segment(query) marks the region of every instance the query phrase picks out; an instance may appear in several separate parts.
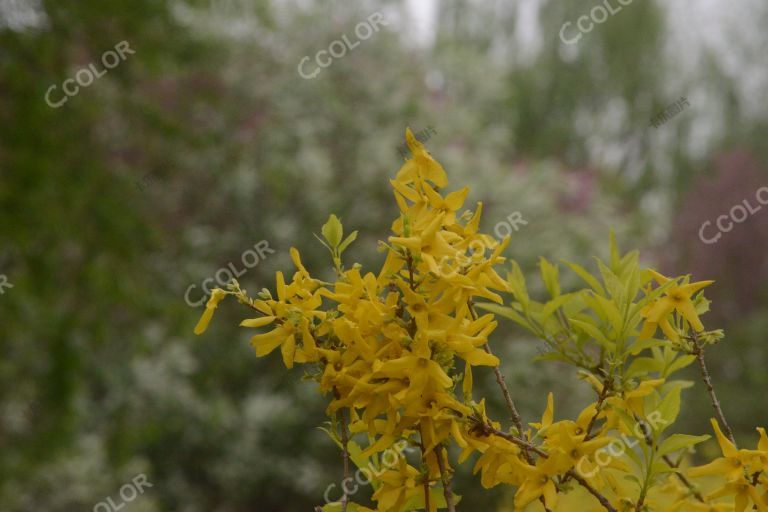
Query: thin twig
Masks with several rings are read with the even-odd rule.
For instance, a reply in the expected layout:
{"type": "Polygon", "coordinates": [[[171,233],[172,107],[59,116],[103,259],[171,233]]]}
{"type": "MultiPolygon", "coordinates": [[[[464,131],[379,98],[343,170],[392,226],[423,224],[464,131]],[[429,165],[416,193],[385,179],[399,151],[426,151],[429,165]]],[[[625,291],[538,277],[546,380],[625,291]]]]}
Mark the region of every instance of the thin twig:
{"type": "Polygon", "coordinates": [[[697,359],[699,364],[703,381],[706,387],[711,400],[712,404],[721,426],[725,433],[732,443],[736,446],[736,442],[732,431],[726,419],[714,389],[704,358],[704,349],[699,342],[698,334],[694,330],[691,338],[693,345],[693,352],[697,359]]]}
{"type": "MultiPolygon", "coordinates": [[[[548,454],[539,448],[523,440],[494,428],[490,425],[486,425],[485,432],[501,437],[517,445],[525,448],[536,453],[544,458],[548,458],[548,454]]],[[[572,469],[565,473],[567,477],[572,478],[584,487],[610,512],[616,512],[616,508],[613,508],[608,499],[595,489],[583,478],[572,469]]]]}
{"type": "Polygon", "coordinates": [[[443,454],[447,455],[447,451],[441,443],[439,446],[438,444],[439,451],[435,451],[435,453],[440,471],[444,494],[447,508],[449,512],[455,512],[455,506],[453,500],[453,496],[451,484],[451,478],[446,469],[443,459],[443,454]]]}
{"type": "MultiPolygon", "coordinates": [[[[504,376],[501,373],[497,365],[493,369],[496,380],[502,392],[508,409],[512,417],[512,421],[518,432],[521,436],[525,436],[521,417],[515,405],[508,388],[506,385],[504,376]]],[[[468,305],[471,316],[473,320],[477,320],[478,316],[471,301],[469,301],[468,305]]],[[[493,355],[489,345],[486,342],[483,347],[488,354],[493,355]]]]}
{"type": "Polygon", "coordinates": [[[597,433],[592,433],[592,430],[600,414],[602,405],[608,396],[611,388],[611,382],[612,378],[610,374],[607,374],[604,380],[602,389],[598,397],[595,413],[591,419],[586,429],[586,435],[583,441],[588,441],[597,435],[597,433]]]}
{"type": "MultiPolygon", "coordinates": [[[[518,431],[520,435],[525,435],[525,432],[523,428],[521,417],[516,407],[506,384],[504,375],[502,374],[497,366],[492,368],[497,382],[502,392],[508,409],[511,415],[513,424],[518,431]]],[[[483,348],[489,354],[493,355],[493,354],[488,344],[486,343],[483,348]]]]}
{"type": "Polygon", "coordinates": [[[492,434],[505,439],[521,447],[526,451],[533,452],[542,457],[547,459],[548,454],[536,446],[525,440],[519,438],[511,434],[502,431],[491,426],[490,424],[486,424],[482,432],[487,435],[492,434]]]}
{"type": "MultiPolygon", "coordinates": [[[[483,435],[495,435],[503,438],[529,451],[537,454],[543,458],[548,458],[548,454],[543,450],[527,441],[495,428],[489,423],[477,424],[475,427],[478,432],[483,435]]],[[[587,489],[609,512],[616,512],[608,500],[598,491],[589,485],[586,480],[581,477],[572,469],[565,473],[567,478],[572,478],[587,489]]]]}
{"type": "MultiPolygon", "coordinates": [[[[703,496],[698,490],[681,472],[675,471],[674,475],[675,474],[678,478],[692,493],[697,500],[702,503],[706,503],[706,502],[703,496]]],[[[663,460],[671,467],[677,469],[677,465],[674,464],[671,459],[668,455],[663,455],[663,460]]]]}
{"type": "Polygon", "coordinates": [[[603,507],[610,512],[617,512],[615,508],[611,504],[601,493],[594,488],[582,477],[575,471],[571,469],[566,474],[575,480],[581,485],[600,502],[603,507]]]}

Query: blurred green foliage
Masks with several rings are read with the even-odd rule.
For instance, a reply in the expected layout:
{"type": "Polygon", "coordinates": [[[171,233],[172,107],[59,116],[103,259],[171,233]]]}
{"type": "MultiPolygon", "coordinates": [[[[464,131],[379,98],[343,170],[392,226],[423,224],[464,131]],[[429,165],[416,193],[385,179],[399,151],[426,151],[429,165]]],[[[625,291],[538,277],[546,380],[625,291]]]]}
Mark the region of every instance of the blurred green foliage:
{"type": "MultiPolygon", "coordinates": [[[[427,146],[447,168],[453,185],[471,185],[470,200],[486,202],[484,226],[488,232],[516,211],[524,218],[507,253],[534,274],[539,255],[587,263],[604,248],[609,227],[615,227],[625,248],[635,247],[674,274],[695,270],[696,279],[715,279],[728,293],[717,298],[711,317],[729,338],[711,352],[713,373],[740,437],[767,421],[765,329],[767,211],[738,226],[721,245],[703,245],[697,228],[766,183],[766,107],[760,104],[768,78],[760,60],[768,38],[760,23],[768,19],[767,6],[752,0],[738,23],[722,19],[727,46],[706,43],[683,30],[679,10],[654,2],[635,2],[569,47],[556,36],[561,26],[593,8],[591,1],[491,2],[448,0],[435,4],[433,28],[414,20],[414,2],[373,1],[145,0],[56,1],[6,0],[0,6],[0,271],[12,285],[0,297],[0,510],[91,510],[140,472],[154,484],[129,510],[308,511],[341,475],[339,453],[316,427],[324,420],[323,406],[297,372],[285,372],[277,358],[256,360],[243,335],[220,317],[204,337],[194,339],[191,330],[201,310],[185,304],[184,292],[231,262],[237,267],[243,252],[264,239],[274,251],[239,279],[245,288],[269,287],[276,269],[289,268],[288,247],[298,245],[313,273],[333,272],[326,252],[312,237],[332,211],[360,236],[344,257],[372,266],[380,259],[375,241],[384,238],[396,210],[387,182],[403,161],[398,152],[405,126],[437,129],[427,146]],[[389,24],[312,79],[302,79],[296,70],[300,60],[325,48],[375,12],[381,12],[389,24]],[[137,52],[57,109],[45,104],[45,93],[124,40],[137,52]],[[692,106],[659,129],[649,128],[650,118],[683,94],[692,106]],[[704,202],[701,188],[719,175],[729,192],[724,203],[716,185],[704,202]],[[751,162],[746,180],[744,167],[720,158],[736,150],[751,162]],[[761,257],[739,260],[747,252],[761,257]]],[[[531,363],[540,347],[518,330],[504,324],[493,342],[525,418],[539,417],[547,388],[569,399],[556,410],[572,414],[587,400],[551,363],[531,363]]],[[[475,510],[497,506],[505,497],[483,491],[469,474],[455,484],[475,510]]],[[[693,390],[683,418],[691,433],[703,433],[710,412],[703,394],[693,390]]],[[[475,379],[494,395],[490,373],[475,379]]],[[[502,416],[500,397],[494,397],[495,416],[502,416]]]]}

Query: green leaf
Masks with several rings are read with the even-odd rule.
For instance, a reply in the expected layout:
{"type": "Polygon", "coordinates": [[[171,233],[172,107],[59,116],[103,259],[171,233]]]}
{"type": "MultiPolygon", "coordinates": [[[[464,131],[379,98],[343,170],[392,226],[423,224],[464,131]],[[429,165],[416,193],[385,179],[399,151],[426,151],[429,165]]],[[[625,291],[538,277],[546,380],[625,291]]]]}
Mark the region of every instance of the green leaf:
{"type": "Polygon", "coordinates": [[[660,456],[693,446],[707,440],[712,436],[706,435],[697,436],[682,434],[673,434],[662,442],[658,450],[658,455],[660,456]]]}
{"type": "Polygon", "coordinates": [[[660,346],[669,342],[657,339],[649,339],[636,340],[630,347],[629,352],[632,355],[637,355],[644,350],[654,347],[660,346]]]}
{"type": "Polygon", "coordinates": [[[652,372],[659,372],[663,364],[653,358],[647,357],[639,357],[634,359],[627,370],[626,375],[629,378],[645,375],[652,372]]]}
{"type": "Polygon", "coordinates": [[[605,286],[611,298],[613,298],[616,302],[621,303],[623,299],[624,285],[616,274],[600,260],[596,259],[605,286]]]}
{"type": "Polygon", "coordinates": [[[572,294],[564,294],[566,295],[561,295],[548,302],[544,307],[541,314],[542,323],[546,321],[553,313],[564,305],[573,298],[572,294]]]}
{"type": "Polygon", "coordinates": [[[540,267],[542,279],[545,285],[545,286],[551,297],[556,298],[560,295],[561,291],[559,281],[558,268],[556,265],[552,265],[546,258],[542,257],[540,259],[540,267]]]}
{"type": "Polygon", "coordinates": [[[526,319],[511,307],[507,307],[492,303],[477,303],[476,305],[479,309],[483,309],[490,312],[510,319],[519,324],[527,329],[532,330],[526,319]]]}
{"type": "Polygon", "coordinates": [[[359,231],[355,230],[339,245],[338,250],[339,254],[343,253],[344,250],[357,238],[358,232],[359,231]]]}
{"type": "Polygon", "coordinates": [[[660,461],[655,461],[652,465],[650,469],[650,476],[652,477],[666,473],[675,472],[675,470],[665,462],[662,460],[658,460],[660,461]]]}
{"type": "Polygon", "coordinates": [[[597,327],[590,323],[573,319],[569,319],[569,322],[583,332],[591,337],[601,345],[607,349],[612,351],[614,348],[613,342],[609,341],[601,331],[597,327]]]}
{"type": "Polygon", "coordinates": [[[615,335],[617,338],[621,335],[623,327],[623,318],[621,313],[613,301],[604,297],[587,293],[584,298],[585,302],[599,315],[601,319],[608,322],[613,328],[615,335]]]}
{"type": "Polygon", "coordinates": [[[599,295],[604,296],[606,295],[605,291],[600,283],[597,278],[596,278],[581,266],[575,263],[572,263],[565,260],[561,260],[572,270],[580,277],[599,295]]]}
{"type": "Polygon", "coordinates": [[[663,432],[668,427],[674,423],[679,413],[681,400],[680,396],[681,390],[680,386],[675,386],[668,392],[659,405],[658,410],[662,419],[660,428],[655,429],[658,433],[663,432]]]}
{"type": "Polygon", "coordinates": [[[525,282],[524,276],[517,262],[512,261],[512,267],[511,271],[508,275],[508,281],[512,289],[512,292],[516,299],[520,302],[524,309],[526,309],[530,301],[525,282]]]}
{"type": "Polygon", "coordinates": [[[333,214],[331,214],[327,222],[322,227],[321,231],[323,236],[329,244],[331,248],[337,248],[342,240],[343,234],[343,228],[341,223],[337,217],[333,214]]]}
{"type": "Polygon", "coordinates": [[[662,377],[666,377],[674,372],[679,370],[693,363],[696,359],[696,355],[682,355],[673,361],[667,368],[663,373],[662,377]]]}

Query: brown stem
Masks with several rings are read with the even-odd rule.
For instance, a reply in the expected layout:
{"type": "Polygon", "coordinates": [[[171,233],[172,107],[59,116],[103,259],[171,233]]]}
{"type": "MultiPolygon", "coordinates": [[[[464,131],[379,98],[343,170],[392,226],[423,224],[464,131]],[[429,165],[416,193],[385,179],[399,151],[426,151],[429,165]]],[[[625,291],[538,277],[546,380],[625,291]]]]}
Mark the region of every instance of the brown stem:
{"type": "Polygon", "coordinates": [[[600,492],[595,489],[582,477],[574,470],[569,470],[566,474],[575,480],[581,485],[600,502],[603,507],[610,512],[616,512],[616,510],[607,499],[600,492]]]}
{"type": "Polygon", "coordinates": [[[705,385],[721,427],[732,443],[736,446],[736,442],[732,430],[727,422],[719,401],[716,395],[704,358],[704,349],[699,342],[698,334],[694,331],[691,339],[693,343],[693,352],[698,361],[703,381],[705,385]]]}
{"type": "MultiPolygon", "coordinates": [[[[681,473],[676,471],[675,474],[678,478],[692,493],[697,500],[702,503],[705,503],[705,500],[703,496],[689,480],[681,473]]],[[[663,455],[663,459],[670,467],[677,468],[677,465],[673,464],[672,460],[670,459],[668,455],[663,455]]]]}
{"type": "MultiPolygon", "coordinates": [[[[510,411],[512,422],[520,435],[527,437],[523,428],[521,417],[515,405],[505,381],[504,375],[500,371],[498,367],[493,367],[493,371],[498,385],[502,392],[508,409],[510,411]]],[[[525,441],[514,439],[523,443],[523,453],[524,457],[529,464],[533,465],[534,461],[529,449],[534,447],[525,441]]],[[[476,321],[478,317],[471,300],[467,303],[472,319],[476,321]]],[[[489,346],[486,342],[482,348],[490,355],[494,355],[489,346]]],[[[546,512],[552,512],[547,507],[542,496],[540,500],[546,512]]]]}
{"type": "Polygon", "coordinates": [[[600,413],[602,405],[610,393],[611,379],[611,375],[606,375],[603,383],[603,387],[598,397],[595,413],[591,419],[586,429],[586,435],[583,441],[588,441],[597,435],[597,433],[592,433],[592,431],[600,413]]]}
{"type": "Polygon", "coordinates": [[[409,251],[406,263],[407,261],[407,267],[409,274],[409,286],[412,291],[415,291],[416,288],[414,279],[413,264],[413,260],[412,256],[409,251]]]}
{"type": "MultiPolygon", "coordinates": [[[[498,367],[494,367],[493,370],[497,383],[501,390],[505,400],[508,409],[511,415],[512,422],[520,435],[525,435],[521,417],[515,405],[505,381],[505,377],[500,371],[498,367]]],[[[493,354],[487,342],[483,347],[487,353],[493,355],[493,354]]]]}
{"type": "Polygon", "coordinates": [[[448,511],[451,512],[455,512],[455,506],[453,500],[452,488],[450,475],[448,475],[443,458],[443,454],[447,455],[447,451],[444,446],[441,444],[437,446],[441,449],[435,453],[440,471],[444,494],[448,511]]]}
{"type": "MultiPolygon", "coordinates": [[[[521,436],[525,436],[521,417],[515,405],[508,388],[506,385],[504,376],[500,371],[498,367],[494,367],[493,370],[497,382],[502,392],[508,409],[511,415],[513,424],[521,436]]],[[[473,320],[477,320],[477,314],[471,301],[469,301],[468,305],[471,316],[473,320]]],[[[488,354],[493,355],[489,345],[486,342],[483,347],[488,354]]]]}
{"type": "MultiPolygon", "coordinates": [[[[533,452],[544,458],[549,458],[546,452],[526,441],[494,428],[489,423],[483,426],[483,433],[496,435],[505,439],[515,444],[533,452]]],[[[587,489],[592,495],[596,497],[603,507],[610,512],[616,512],[616,509],[612,507],[608,499],[595,489],[583,478],[572,469],[566,473],[567,478],[572,478],[587,489]]]]}
{"type": "Polygon", "coordinates": [[[483,434],[492,434],[503,438],[519,446],[525,450],[523,451],[528,451],[533,452],[544,458],[548,458],[548,454],[536,446],[525,440],[519,438],[511,434],[504,432],[493,427],[489,424],[486,424],[483,429],[483,434]]]}

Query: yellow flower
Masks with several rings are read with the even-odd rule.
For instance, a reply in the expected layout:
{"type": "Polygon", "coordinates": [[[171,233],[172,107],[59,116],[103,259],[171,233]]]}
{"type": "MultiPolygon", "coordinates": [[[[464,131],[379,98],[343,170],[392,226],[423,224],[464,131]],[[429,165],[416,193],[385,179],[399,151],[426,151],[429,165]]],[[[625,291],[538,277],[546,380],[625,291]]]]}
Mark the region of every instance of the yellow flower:
{"type": "Polygon", "coordinates": [[[437,186],[442,188],[446,186],[448,182],[446,173],[442,166],[432,158],[422,143],[415,138],[410,128],[406,128],[406,141],[413,158],[407,160],[398,173],[396,179],[398,181],[406,184],[414,181],[427,180],[431,181],[437,186]]]}
{"type": "Polygon", "coordinates": [[[757,450],[737,449],[735,445],[723,434],[717,421],[712,417],[711,422],[723,456],[705,465],[689,469],[688,474],[693,477],[712,475],[724,477],[726,482],[722,487],[707,496],[708,500],[731,495],[735,495],[735,512],[742,512],[746,509],[751,501],[760,512],[768,512],[768,500],[760,494],[756,486],[752,482],[753,475],[762,473],[766,468],[766,462],[768,458],[768,437],[766,437],[764,429],[758,429],[760,436],[757,450]]]}
{"type": "Polygon", "coordinates": [[[312,279],[302,263],[298,251],[292,247],[290,253],[297,270],[290,285],[286,283],[282,272],[276,272],[276,288],[278,299],[260,300],[252,301],[252,306],[265,316],[243,320],[240,325],[244,327],[255,328],[266,326],[274,322],[278,324],[276,328],[269,332],[252,336],[251,341],[258,357],[266,356],[279,347],[286,368],[292,368],[295,362],[303,363],[317,360],[318,356],[317,345],[312,331],[315,327],[314,319],[325,319],[325,313],[317,309],[322,305],[321,290],[317,282],[312,279]]]}
{"type": "MultiPolygon", "coordinates": [[[[664,297],[656,300],[642,310],[642,316],[646,319],[640,334],[640,339],[651,338],[659,326],[670,341],[679,341],[679,335],[669,322],[668,317],[673,311],[679,312],[688,322],[695,331],[701,332],[704,328],[691,299],[693,294],[715,281],[701,281],[683,285],[674,284],[667,290],[664,297]]],[[[670,279],[650,269],[650,271],[660,286],[666,284],[670,279]]]]}
{"type": "Polygon", "coordinates": [[[229,293],[221,289],[217,288],[212,291],[211,296],[207,302],[205,310],[194,329],[194,333],[198,335],[202,334],[206,330],[209,323],[213,316],[215,310],[218,306],[219,302],[229,293]]]}
{"type": "Polygon", "coordinates": [[[527,474],[524,482],[519,486],[514,499],[516,509],[522,509],[535,500],[542,497],[547,508],[552,509],[556,507],[558,499],[557,489],[552,477],[557,474],[556,461],[550,458],[546,459],[540,458],[535,467],[528,465],[524,466],[527,474]]]}
{"type": "MultiPolygon", "coordinates": [[[[385,471],[379,478],[382,484],[376,491],[373,496],[377,503],[377,510],[384,512],[401,510],[404,504],[414,499],[419,500],[423,509],[424,501],[423,487],[419,481],[419,473],[417,469],[407,464],[404,458],[400,458],[398,465],[395,469],[385,471]]],[[[428,512],[433,512],[437,508],[433,508],[428,512]]]]}

